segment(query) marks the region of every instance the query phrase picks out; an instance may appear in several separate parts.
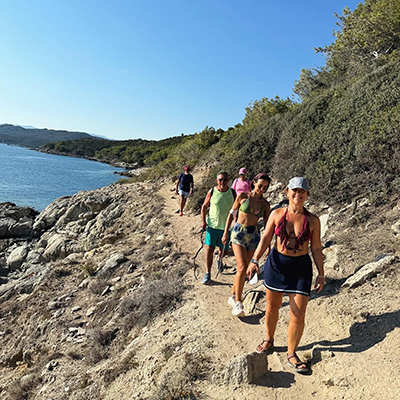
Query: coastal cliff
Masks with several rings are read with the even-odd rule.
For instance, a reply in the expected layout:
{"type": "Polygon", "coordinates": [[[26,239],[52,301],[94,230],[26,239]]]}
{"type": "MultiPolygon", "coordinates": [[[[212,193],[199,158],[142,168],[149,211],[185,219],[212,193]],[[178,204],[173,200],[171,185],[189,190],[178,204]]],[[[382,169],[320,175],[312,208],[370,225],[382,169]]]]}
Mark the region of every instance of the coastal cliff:
{"type": "MultiPolygon", "coordinates": [[[[348,205],[309,204],[310,210],[321,216],[327,280],[327,286],[321,294],[311,295],[305,332],[299,352],[312,363],[312,376],[295,376],[285,365],[285,345],[288,316],[287,304],[283,308],[276,338],[276,351],[270,355],[255,355],[254,348],[264,335],[264,318],[265,298],[262,287],[245,287],[245,318],[233,319],[226,304],[236,265],[232,254],[227,257],[227,269],[217,277],[213,272],[214,285],[203,287],[195,277],[203,271],[203,251],[198,255],[193,272],[193,256],[200,245],[199,215],[189,214],[180,217],[174,213],[177,200],[172,194],[173,182],[167,181],[115,185],[58,199],[38,215],[32,210],[7,203],[0,204],[0,372],[0,399],[11,399],[228,399],[272,397],[279,399],[303,398],[313,396],[328,399],[343,397],[356,400],[363,397],[395,399],[398,387],[395,374],[386,374],[397,365],[394,351],[400,338],[398,286],[400,282],[399,263],[400,205],[394,202],[378,208],[364,199],[348,205]]],[[[276,182],[267,194],[272,206],[283,203],[282,185],[276,182]]]]}

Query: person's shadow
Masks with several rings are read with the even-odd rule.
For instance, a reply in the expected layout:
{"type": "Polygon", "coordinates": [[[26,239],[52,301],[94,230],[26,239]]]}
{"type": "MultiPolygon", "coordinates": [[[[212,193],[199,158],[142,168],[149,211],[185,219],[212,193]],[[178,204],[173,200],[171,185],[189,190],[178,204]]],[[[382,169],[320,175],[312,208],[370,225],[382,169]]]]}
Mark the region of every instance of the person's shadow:
{"type": "Polygon", "coordinates": [[[304,350],[310,349],[316,346],[326,347],[333,352],[342,352],[359,353],[365,351],[374,346],[378,343],[384,340],[387,334],[400,326],[400,310],[380,315],[373,315],[365,314],[365,321],[354,323],[350,328],[349,333],[349,337],[335,341],[329,341],[325,340],[319,341],[303,346],[298,348],[304,350]]]}

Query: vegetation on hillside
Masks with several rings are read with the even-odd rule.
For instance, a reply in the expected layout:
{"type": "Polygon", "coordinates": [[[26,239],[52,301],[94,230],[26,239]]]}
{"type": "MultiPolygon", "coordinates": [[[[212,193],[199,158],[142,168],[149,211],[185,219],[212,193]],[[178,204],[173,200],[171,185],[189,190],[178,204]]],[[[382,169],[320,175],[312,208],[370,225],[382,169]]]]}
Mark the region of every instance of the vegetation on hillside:
{"type": "Polygon", "coordinates": [[[70,140],[74,140],[82,138],[90,138],[89,134],[82,132],[73,132],[61,130],[39,129],[27,129],[20,126],[8,124],[0,124],[0,143],[4,143],[10,145],[14,145],[36,149],[45,144],[51,142],[70,140]]]}
{"type": "MultiPolygon", "coordinates": [[[[392,193],[400,189],[400,29],[400,0],[367,0],[351,12],[348,8],[344,9],[342,17],[337,15],[339,29],[335,34],[335,42],[324,48],[315,50],[325,54],[326,64],[319,69],[303,70],[298,80],[294,84],[294,91],[299,101],[266,98],[251,103],[242,122],[224,132],[219,141],[206,152],[206,160],[209,165],[216,165],[210,171],[209,177],[197,193],[192,204],[199,206],[208,188],[215,183],[216,172],[223,169],[233,174],[244,165],[252,176],[261,171],[269,173],[281,182],[286,182],[292,176],[304,175],[310,180],[314,199],[329,201],[349,201],[355,197],[366,196],[373,201],[383,201],[392,193]]],[[[192,160],[188,155],[181,160],[180,167],[192,160]]],[[[163,172],[156,167],[154,176],[163,172]]],[[[170,157],[162,162],[168,164],[170,157]]]]}
{"type": "Polygon", "coordinates": [[[170,154],[176,146],[186,141],[190,136],[183,135],[158,141],[145,140],[141,139],[118,141],[94,138],[87,138],[76,140],[61,141],[54,143],[49,143],[39,148],[42,151],[72,156],[95,159],[106,163],[121,162],[131,164],[135,164],[139,167],[146,166],[151,166],[161,162],[170,154]]]}

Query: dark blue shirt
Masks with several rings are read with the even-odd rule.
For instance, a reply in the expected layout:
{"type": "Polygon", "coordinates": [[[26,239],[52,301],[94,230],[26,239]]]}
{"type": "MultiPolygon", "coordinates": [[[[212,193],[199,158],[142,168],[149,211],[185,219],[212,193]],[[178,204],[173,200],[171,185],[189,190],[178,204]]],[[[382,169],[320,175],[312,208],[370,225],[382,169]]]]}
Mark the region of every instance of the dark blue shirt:
{"type": "Polygon", "coordinates": [[[189,173],[190,174],[181,173],[178,178],[180,182],[179,185],[179,189],[185,192],[190,192],[190,184],[193,183],[193,176],[189,173]]]}

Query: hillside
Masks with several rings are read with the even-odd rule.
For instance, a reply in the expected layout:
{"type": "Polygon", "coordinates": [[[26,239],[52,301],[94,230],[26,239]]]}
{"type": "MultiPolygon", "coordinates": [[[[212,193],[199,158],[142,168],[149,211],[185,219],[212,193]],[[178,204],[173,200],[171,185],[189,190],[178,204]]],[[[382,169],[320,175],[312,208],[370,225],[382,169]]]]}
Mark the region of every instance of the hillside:
{"type": "Polygon", "coordinates": [[[73,140],[92,137],[89,134],[81,132],[72,132],[61,130],[37,129],[26,129],[22,127],[9,124],[0,124],[0,143],[6,143],[4,144],[14,145],[36,149],[47,143],[68,140],[73,140]]]}
{"type": "MultiPolygon", "coordinates": [[[[57,200],[38,216],[23,212],[19,215],[11,205],[3,205],[2,226],[8,224],[7,236],[0,241],[2,270],[0,289],[0,399],[77,399],[213,399],[217,400],[274,398],[280,400],[298,398],[397,399],[399,387],[396,347],[400,339],[400,300],[396,290],[400,284],[398,227],[400,222],[400,205],[394,201],[376,209],[366,198],[356,204],[327,206],[315,202],[308,207],[322,217],[327,286],[320,295],[313,293],[308,309],[306,329],[298,352],[312,363],[312,375],[299,376],[286,366],[285,353],[288,305],[284,302],[276,336],[276,350],[270,355],[257,356],[252,352],[265,334],[264,291],[261,285],[251,289],[246,285],[245,318],[233,318],[227,303],[235,269],[234,257],[228,256],[226,270],[209,286],[202,286],[194,274],[192,257],[200,245],[199,215],[175,215],[177,199],[171,196],[172,182],[117,185],[57,200]],[[386,253],[390,260],[374,274],[351,289],[342,284],[362,266],[386,253]],[[253,366],[249,379],[246,363],[253,366]]],[[[282,200],[282,185],[275,183],[267,195],[273,206],[282,200]]],[[[204,254],[202,250],[196,261],[198,276],[204,271],[204,254]]],[[[202,176],[194,170],[196,183],[202,176]]]]}

